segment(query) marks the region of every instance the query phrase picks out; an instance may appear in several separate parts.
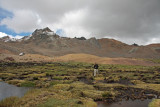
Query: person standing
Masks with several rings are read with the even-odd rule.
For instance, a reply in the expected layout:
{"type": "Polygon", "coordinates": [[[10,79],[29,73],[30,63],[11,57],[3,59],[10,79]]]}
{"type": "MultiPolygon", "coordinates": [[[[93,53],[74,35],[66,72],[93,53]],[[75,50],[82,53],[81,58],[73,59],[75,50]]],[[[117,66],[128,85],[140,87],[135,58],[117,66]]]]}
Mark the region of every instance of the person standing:
{"type": "Polygon", "coordinates": [[[93,71],[94,78],[96,75],[97,72],[98,74],[98,66],[99,68],[98,64],[95,63],[94,66],[94,73],[93,71]]]}

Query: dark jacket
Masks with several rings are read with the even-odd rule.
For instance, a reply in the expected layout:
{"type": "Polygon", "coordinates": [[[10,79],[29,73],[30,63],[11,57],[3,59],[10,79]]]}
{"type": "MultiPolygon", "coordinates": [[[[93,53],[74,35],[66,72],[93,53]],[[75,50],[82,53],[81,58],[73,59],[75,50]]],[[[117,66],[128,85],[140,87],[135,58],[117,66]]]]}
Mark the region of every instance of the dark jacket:
{"type": "Polygon", "coordinates": [[[94,67],[94,69],[98,69],[99,65],[98,67],[98,64],[95,64],[94,67]]]}

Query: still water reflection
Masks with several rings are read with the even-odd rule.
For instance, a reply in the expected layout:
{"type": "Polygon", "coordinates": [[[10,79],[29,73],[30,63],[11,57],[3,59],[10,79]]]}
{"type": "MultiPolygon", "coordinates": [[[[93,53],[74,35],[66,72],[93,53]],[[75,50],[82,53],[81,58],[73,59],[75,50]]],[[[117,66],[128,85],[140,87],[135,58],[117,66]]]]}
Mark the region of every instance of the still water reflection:
{"type": "Polygon", "coordinates": [[[22,97],[26,92],[27,90],[28,92],[29,88],[23,87],[19,87],[12,85],[2,82],[0,82],[0,100],[1,100],[8,97],[13,96],[22,97]]]}

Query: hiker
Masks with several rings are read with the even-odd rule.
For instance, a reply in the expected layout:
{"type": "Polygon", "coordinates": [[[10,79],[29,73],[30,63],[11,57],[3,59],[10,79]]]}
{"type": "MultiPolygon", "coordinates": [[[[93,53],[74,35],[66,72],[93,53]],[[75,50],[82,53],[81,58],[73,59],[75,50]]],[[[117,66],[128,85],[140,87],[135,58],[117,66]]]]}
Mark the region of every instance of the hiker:
{"type": "Polygon", "coordinates": [[[98,64],[95,63],[94,66],[94,73],[93,71],[94,78],[96,75],[97,72],[98,74],[98,66],[99,68],[98,64]]]}

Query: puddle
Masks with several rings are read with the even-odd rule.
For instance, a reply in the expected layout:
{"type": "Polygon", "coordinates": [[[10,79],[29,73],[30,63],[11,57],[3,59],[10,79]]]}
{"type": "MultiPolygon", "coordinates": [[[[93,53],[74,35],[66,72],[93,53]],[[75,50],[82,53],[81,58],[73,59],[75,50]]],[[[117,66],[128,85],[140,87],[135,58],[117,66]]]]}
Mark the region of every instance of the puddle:
{"type": "Polygon", "coordinates": [[[30,88],[23,87],[19,87],[5,83],[6,82],[0,82],[0,100],[4,99],[8,97],[13,96],[22,97],[29,89],[30,88]]]}
{"type": "Polygon", "coordinates": [[[102,101],[98,101],[97,103],[98,107],[148,107],[148,104],[153,100],[151,99],[145,99],[144,101],[138,100],[133,100],[135,101],[131,100],[127,100],[129,101],[123,100],[119,102],[111,103],[104,102],[102,101]]]}

